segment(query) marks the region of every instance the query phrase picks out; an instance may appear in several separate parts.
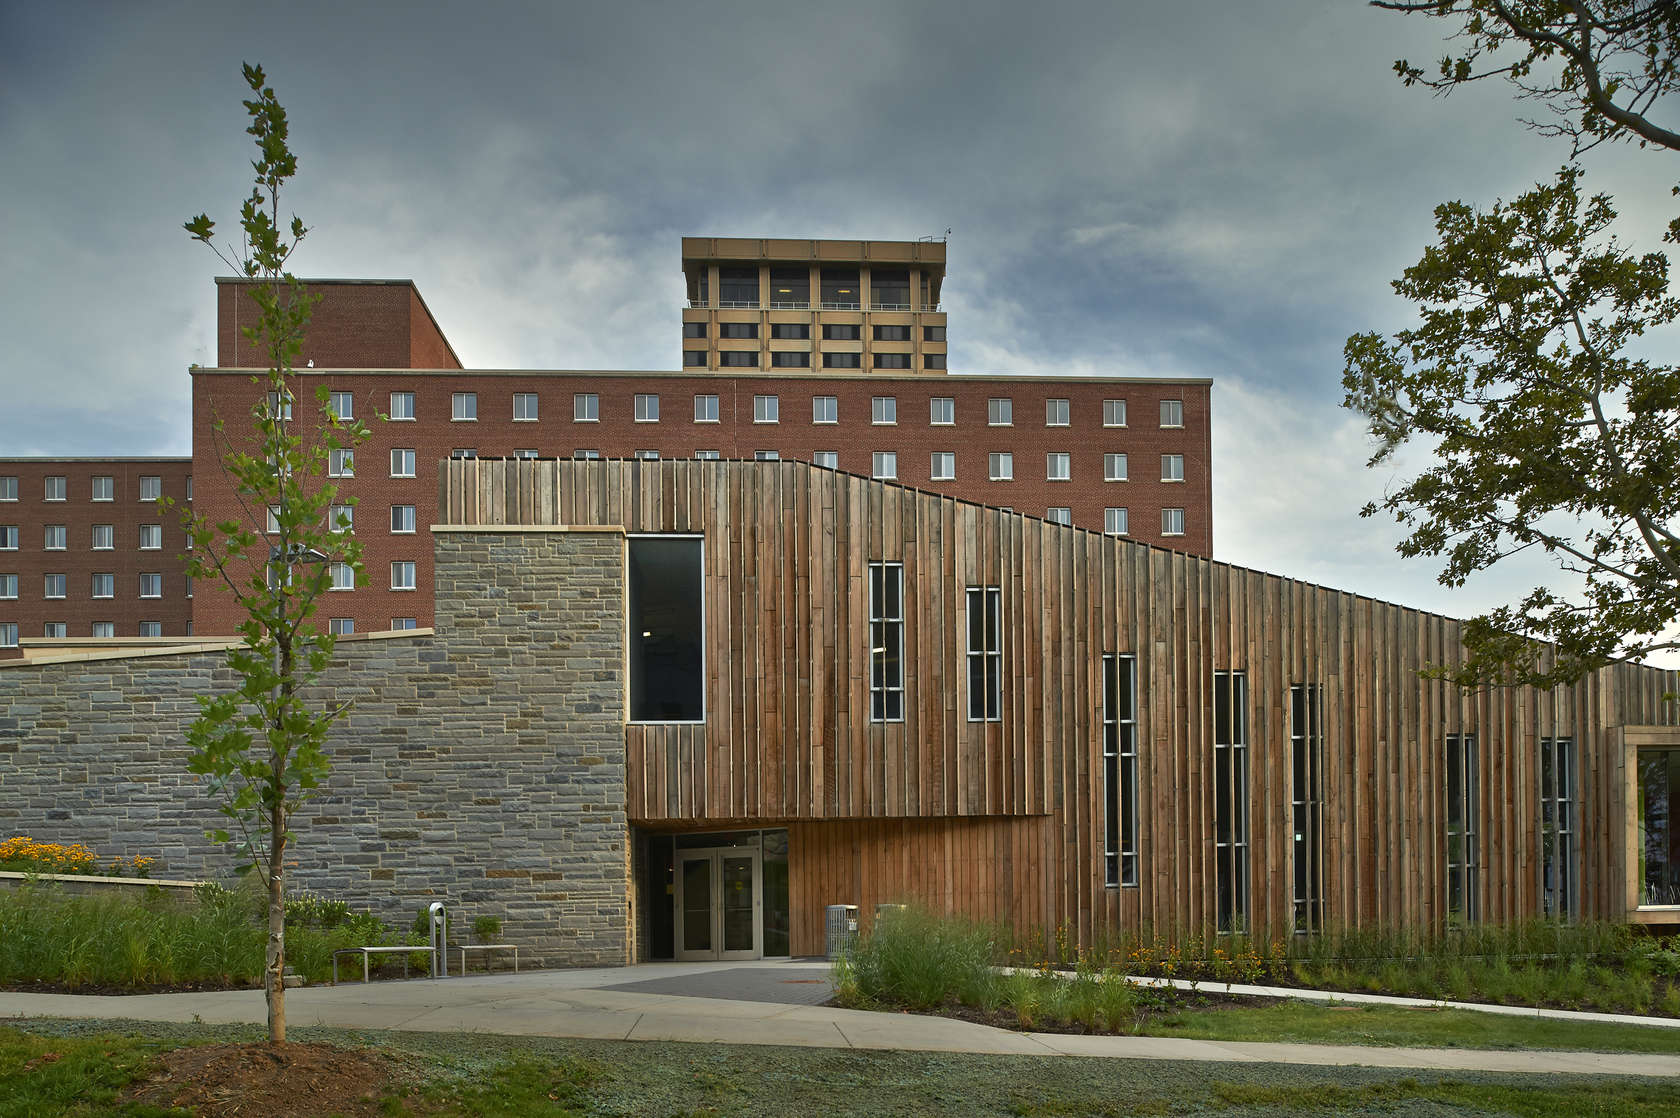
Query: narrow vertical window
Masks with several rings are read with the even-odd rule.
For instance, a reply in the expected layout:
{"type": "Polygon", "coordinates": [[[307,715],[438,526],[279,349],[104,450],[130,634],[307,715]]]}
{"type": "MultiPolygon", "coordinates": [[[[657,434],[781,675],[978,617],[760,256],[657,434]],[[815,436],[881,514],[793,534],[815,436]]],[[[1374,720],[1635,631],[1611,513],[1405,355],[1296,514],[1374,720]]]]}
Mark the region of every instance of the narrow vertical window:
{"type": "Polygon", "coordinates": [[[1575,748],[1571,738],[1542,738],[1540,742],[1541,854],[1541,879],[1543,910],[1548,917],[1566,919],[1573,917],[1576,911],[1575,840],[1575,748]]]}
{"type": "Polygon", "coordinates": [[[1323,784],[1322,693],[1317,683],[1291,686],[1291,773],[1293,908],[1294,931],[1298,934],[1316,933],[1323,929],[1323,784]]]}
{"type": "Polygon", "coordinates": [[[1445,741],[1445,756],[1447,913],[1450,922],[1470,923],[1478,919],[1479,820],[1478,815],[1479,788],[1476,737],[1471,734],[1449,734],[1445,741]]]}
{"type": "Polygon", "coordinates": [[[1137,749],[1135,707],[1135,657],[1104,654],[1103,659],[1103,738],[1105,829],[1105,883],[1109,886],[1134,886],[1138,885],[1137,749]]]}
{"type": "Polygon", "coordinates": [[[1247,930],[1249,868],[1248,859],[1248,803],[1246,674],[1234,671],[1214,672],[1214,817],[1218,932],[1238,934],[1247,930]]]}
{"type": "Polygon", "coordinates": [[[632,722],[695,722],[704,720],[704,623],[703,542],[699,536],[635,536],[628,540],[629,701],[632,722]]]}
{"type": "Polygon", "coordinates": [[[997,587],[967,587],[966,594],[968,634],[967,666],[968,670],[968,721],[997,721],[1001,719],[1001,590],[997,587]]]}
{"type": "Polygon", "coordinates": [[[871,562],[869,566],[870,654],[871,722],[894,722],[903,720],[903,568],[901,563],[871,562]]]}

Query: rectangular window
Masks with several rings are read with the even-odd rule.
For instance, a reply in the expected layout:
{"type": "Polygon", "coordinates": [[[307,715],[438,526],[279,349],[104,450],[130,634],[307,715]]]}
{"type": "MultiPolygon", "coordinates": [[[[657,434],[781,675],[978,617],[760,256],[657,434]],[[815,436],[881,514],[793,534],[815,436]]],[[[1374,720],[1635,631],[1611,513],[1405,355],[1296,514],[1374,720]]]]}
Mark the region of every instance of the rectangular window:
{"type": "Polygon", "coordinates": [[[390,568],[391,574],[391,590],[396,591],[411,591],[416,589],[416,563],[412,561],[393,561],[390,568]]]}
{"type": "MultiPolygon", "coordinates": [[[[65,525],[56,525],[50,524],[44,526],[44,537],[43,550],[56,551],[67,550],[67,530],[65,525]]],[[[142,537],[145,530],[143,526],[142,537]]]]}
{"type": "Polygon", "coordinates": [[[1472,734],[1448,734],[1445,740],[1446,858],[1447,914],[1450,923],[1472,923],[1478,921],[1479,873],[1479,774],[1476,737],[1472,734]]]}
{"type": "Polygon", "coordinates": [[[997,587],[967,587],[966,591],[967,637],[968,721],[1001,721],[1001,590],[997,587]]]}
{"type": "Polygon", "coordinates": [[[1104,533],[1111,535],[1123,536],[1129,534],[1129,516],[1127,507],[1107,507],[1104,511],[1104,533]]]}
{"type": "Polygon", "coordinates": [[[810,366],[810,353],[806,351],[773,351],[770,355],[770,363],[773,368],[805,368],[810,366]]]}
{"type": "Polygon", "coordinates": [[[327,473],[329,477],[354,477],[354,451],[350,448],[335,448],[328,451],[328,460],[327,473]]]}
{"type": "Polygon", "coordinates": [[[868,564],[870,584],[870,668],[871,722],[897,722],[903,720],[903,569],[902,563],[872,562],[868,564]]]}
{"type": "Polygon", "coordinates": [[[1103,427],[1127,427],[1126,399],[1104,399],[1103,404],[1103,427]]]}
{"type": "Polygon", "coordinates": [[[266,511],[266,534],[278,534],[280,530],[279,515],[279,506],[275,505],[269,505],[266,511]]]}
{"type": "Polygon", "coordinates": [[[1070,407],[1068,399],[1046,399],[1046,427],[1066,426],[1070,425],[1070,407]]]}
{"type": "Polygon", "coordinates": [[[923,364],[925,369],[946,369],[946,354],[942,353],[928,353],[923,355],[923,364]]]}
{"type": "Polygon", "coordinates": [[[112,550],[114,546],[114,526],[109,524],[93,524],[91,528],[91,534],[90,545],[92,550],[112,550]]]}
{"type": "Polygon", "coordinates": [[[955,479],[955,452],[933,452],[931,456],[930,471],[930,480],[937,481],[947,481],[955,479]]]}
{"type": "Polygon", "coordinates": [[[539,456],[539,451],[535,448],[515,448],[512,453],[512,457],[516,459],[527,460],[536,460],[539,456]]]}
{"type": "Polygon", "coordinates": [[[740,350],[724,351],[719,354],[719,363],[721,367],[738,368],[757,368],[759,364],[759,356],[756,351],[740,350]]]}
{"type": "Polygon", "coordinates": [[[18,550],[18,527],[14,525],[0,525],[0,550],[18,550]]]}
{"type": "Polygon", "coordinates": [[[753,422],[758,423],[779,423],[779,397],[775,395],[755,395],[753,399],[753,422]]]}
{"type": "Polygon", "coordinates": [[[144,572],[139,575],[139,597],[143,599],[157,599],[162,597],[162,587],[163,577],[161,573],[144,572]]]}
{"type": "Polygon", "coordinates": [[[353,419],[354,406],[352,393],[341,391],[333,391],[329,393],[328,408],[329,415],[340,420],[348,420],[353,419]]]}
{"type": "Polygon", "coordinates": [[[43,637],[50,639],[63,639],[68,637],[68,624],[63,622],[46,622],[43,627],[43,637]]]}
{"type": "Polygon", "coordinates": [[[395,478],[415,478],[416,462],[416,450],[412,448],[393,448],[390,452],[390,477],[395,478]]]}
{"type": "Polygon", "coordinates": [[[451,413],[452,421],[476,421],[477,415],[477,401],[475,392],[457,392],[452,394],[452,408],[451,413]]]}
{"type": "Polygon", "coordinates": [[[346,591],[355,589],[355,571],[351,564],[339,562],[330,564],[329,569],[330,584],[329,589],[337,591],[346,591]]]}
{"type": "Polygon", "coordinates": [[[1630,858],[1637,857],[1640,906],[1680,905],[1680,749],[1637,749],[1638,827],[1634,850],[1629,853],[1630,858]]]}
{"type": "Polygon", "coordinates": [[[878,425],[894,425],[897,421],[896,397],[890,396],[878,396],[872,398],[872,423],[878,425]]]}
{"type": "Polygon", "coordinates": [[[954,425],[954,398],[934,397],[930,399],[930,425],[954,425]]]}
{"type": "Polygon", "coordinates": [[[698,423],[717,423],[719,418],[718,395],[701,394],[694,397],[694,421],[698,423]]]}
{"type": "Polygon", "coordinates": [[[896,452],[886,451],[888,452],[874,452],[872,458],[872,477],[876,479],[897,479],[897,465],[896,452]]]}
{"type": "Polygon", "coordinates": [[[640,722],[696,722],[704,720],[704,614],[703,547],[701,538],[684,536],[631,536],[627,542],[628,570],[627,574],[630,646],[629,667],[630,720],[640,722]]]}
{"type": "Polygon", "coordinates": [[[1165,482],[1176,482],[1184,480],[1183,456],[1179,454],[1166,454],[1161,456],[1161,480],[1165,482]]]}
{"type": "Polygon", "coordinates": [[[67,500],[67,479],[62,476],[47,476],[44,480],[44,500],[50,502],[61,502],[67,500]]]}
{"type": "Polygon", "coordinates": [[[94,573],[91,577],[90,597],[97,599],[109,599],[115,597],[115,573],[94,573]]]}
{"type": "Polygon", "coordinates": [[[724,339],[747,340],[756,340],[758,336],[758,323],[722,322],[719,326],[719,337],[724,339]]]}
{"type": "Polygon", "coordinates": [[[280,420],[290,422],[293,417],[293,399],[290,393],[267,392],[263,410],[265,417],[271,418],[277,415],[280,420]]]}
{"type": "Polygon", "coordinates": [[[185,475],[185,497],[188,502],[193,501],[193,475],[185,475]]]}
{"type": "MultiPolygon", "coordinates": [[[[820,272],[822,310],[856,310],[860,308],[861,290],[859,279],[860,271],[857,267],[823,267],[820,272]]],[[[858,327],[854,325],[848,328],[854,332],[849,336],[855,338],[858,327]]]]}
{"type": "Polygon", "coordinates": [[[721,459],[721,455],[719,451],[714,449],[701,449],[695,451],[694,458],[697,460],[717,460],[721,459]]]}
{"type": "Polygon", "coordinates": [[[513,398],[513,420],[517,422],[534,422],[539,420],[539,398],[537,393],[514,393],[513,398]]]}
{"type": "MultiPolygon", "coordinates": [[[[159,638],[163,636],[162,623],[155,621],[140,621],[138,631],[139,636],[147,638],[159,638]]],[[[188,633],[191,633],[191,623],[188,622],[188,633]]]]}
{"type": "Polygon", "coordinates": [[[1072,526],[1071,511],[1070,507],[1050,507],[1046,509],[1045,518],[1047,522],[1063,526],[1072,526]]]}
{"type": "Polygon", "coordinates": [[[191,576],[184,577],[184,596],[188,599],[193,598],[193,580],[191,576]]]}
{"type": "Polygon", "coordinates": [[[15,600],[18,596],[18,575],[11,573],[0,574],[0,599],[9,600],[15,600]]]}
{"type": "Polygon", "coordinates": [[[683,326],[683,339],[699,339],[708,337],[707,323],[703,321],[684,321],[683,326]]]}
{"type": "Polygon", "coordinates": [[[908,311],[910,306],[910,277],[908,268],[885,268],[875,265],[871,270],[871,304],[874,309],[908,311]]]}
{"type": "Polygon", "coordinates": [[[1162,536],[1183,536],[1185,532],[1185,511],[1181,508],[1164,508],[1162,512],[1162,536]]]}
{"type": "Polygon", "coordinates": [[[928,325],[923,327],[923,340],[930,342],[943,342],[947,341],[946,332],[946,326],[940,325],[928,325]]]}
{"type": "Polygon", "coordinates": [[[1248,822],[1247,694],[1245,673],[1236,671],[1215,671],[1213,688],[1214,710],[1213,759],[1214,769],[1214,834],[1217,910],[1217,930],[1222,933],[1245,933],[1248,928],[1249,869],[1248,822]]]}
{"type": "Polygon", "coordinates": [[[574,460],[598,460],[601,456],[600,451],[596,449],[581,449],[575,449],[572,456],[574,460]]]}
{"type": "Polygon", "coordinates": [[[19,626],[15,623],[0,623],[0,648],[14,648],[18,646],[19,640],[19,626]]]}
{"type": "Polygon", "coordinates": [[[400,617],[391,619],[390,627],[391,631],[407,631],[416,629],[418,627],[416,618],[410,617],[400,617]]]}
{"type": "Polygon", "coordinates": [[[401,534],[413,534],[416,530],[416,505],[392,505],[390,511],[390,529],[392,533],[401,534]]]}
{"type": "Polygon", "coordinates": [[[810,340],[810,326],[806,323],[772,323],[771,328],[771,338],[785,340],[810,340]]]}
{"type": "Polygon", "coordinates": [[[14,502],[18,500],[18,478],[14,475],[0,476],[0,501],[7,502],[14,502]]]}
{"type": "Polygon", "coordinates": [[[352,618],[330,618],[329,623],[329,634],[336,636],[352,635],[354,631],[354,622],[352,618]]]}
{"type": "Polygon", "coordinates": [[[906,370],[911,368],[911,354],[905,353],[890,353],[876,352],[873,356],[873,367],[877,369],[906,370]]]}
{"type": "Polygon", "coordinates": [[[988,476],[991,481],[1002,481],[1013,480],[1013,457],[1011,452],[991,452],[988,456],[988,476]]]}
{"type": "Polygon", "coordinates": [[[392,421],[412,421],[416,419],[415,406],[415,393],[411,391],[394,391],[389,394],[389,407],[388,418],[392,421]]]}
{"type": "Polygon", "coordinates": [[[816,451],[813,455],[813,464],[821,468],[838,469],[838,455],[836,451],[816,451]]]}
{"type": "Polygon", "coordinates": [[[108,476],[94,476],[91,483],[91,500],[97,502],[109,502],[115,499],[114,477],[108,476]]]}
{"type": "Polygon", "coordinates": [[[1104,860],[1105,883],[1109,886],[1138,886],[1138,809],[1135,657],[1128,655],[1103,654],[1103,745],[1105,824],[1104,860]]]}
{"type": "Polygon", "coordinates": [[[684,349],[683,354],[683,364],[685,368],[704,368],[707,363],[707,352],[703,350],[684,349]]]}
{"type": "Polygon", "coordinates": [[[1104,481],[1126,481],[1128,477],[1128,459],[1126,453],[1104,453],[1104,481]]]}
{"type": "Polygon", "coordinates": [[[906,342],[911,341],[911,327],[907,325],[874,325],[873,330],[873,340],[878,341],[899,341],[906,342]]]}
{"type": "Polygon", "coordinates": [[[636,394],[634,398],[634,421],[641,423],[651,423],[658,422],[660,413],[659,404],[659,396],[655,394],[636,394]]]}
{"type": "Polygon", "coordinates": [[[592,393],[576,393],[574,397],[574,422],[597,422],[599,418],[598,411],[598,394],[592,393]]]}
{"type": "Polygon", "coordinates": [[[772,450],[754,450],[754,461],[778,461],[780,457],[778,451],[772,450]]]}
{"type": "Polygon", "coordinates": [[[1160,404],[1160,427],[1165,428],[1179,428],[1183,426],[1183,402],[1178,400],[1162,400],[1160,404]]]}
{"type": "Polygon", "coordinates": [[[151,550],[162,549],[162,524],[141,524],[139,528],[139,549],[144,550],[151,550]]]}
{"type": "Polygon", "coordinates": [[[454,460],[473,460],[479,457],[475,448],[453,448],[450,453],[450,458],[454,460]]]}
{"type": "Polygon", "coordinates": [[[146,503],[154,503],[160,499],[162,495],[161,476],[142,476],[139,480],[139,501],[146,503]]]}
{"type": "Polygon", "coordinates": [[[1324,929],[1323,782],[1322,693],[1318,684],[1303,684],[1290,687],[1293,928],[1297,934],[1316,933],[1324,929]]]}
{"type": "Polygon", "coordinates": [[[96,622],[92,623],[91,634],[94,638],[115,638],[115,623],[106,621],[108,622],[96,622]]]}
{"type": "Polygon", "coordinates": [[[1540,795],[1541,882],[1543,913],[1553,919],[1569,919],[1576,914],[1575,786],[1576,778],[1574,741],[1568,738],[1541,738],[1540,743],[1540,795]]]}
{"type": "Polygon", "coordinates": [[[988,425],[1001,426],[1012,425],[1012,398],[989,398],[988,403],[988,425]]]}
{"type": "Polygon", "coordinates": [[[832,424],[837,423],[837,398],[833,396],[814,396],[813,401],[813,416],[812,423],[817,424],[832,424]]]}
{"type": "Polygon", "coordinates": [[[856,324],[825,324],[822,329],[822,336],[824,340],[860,340],[860,327],[856,324]]]}
{"type": "Polygon", "coordinates": [[[823,364],[825,368],[859,368],[861,364],[861,354],[854,352],[824,352],[823,357],[823,364]]]}
{"type": "Polygon", "coordinates": [[[808,266],[771,266],[770,271],[770,303],[773,308],[780,307],[786,309],[808,309],[810,299],[810,270],[808,266]]]}
{"type": "Polygon", "coordinates": [[[327,525],[329,531],[338,533],[353,532],[354,506],[335,504],[329,507],[327,525]]]}
{"type": "Polygon", "coordinates": [[[659,460],[661,456],[659,451],[654,449],[638,449],[633,452],[633,458],[637,460],[655,461],[659,460]]]}
{"type": "Polygon", "coordinates": [[[1046,476],[1048,481],[1066,481],[1071,479],[1071,463],[1070,454],[1065,452],[1049,452],[1046,456],[1046,476]]]}

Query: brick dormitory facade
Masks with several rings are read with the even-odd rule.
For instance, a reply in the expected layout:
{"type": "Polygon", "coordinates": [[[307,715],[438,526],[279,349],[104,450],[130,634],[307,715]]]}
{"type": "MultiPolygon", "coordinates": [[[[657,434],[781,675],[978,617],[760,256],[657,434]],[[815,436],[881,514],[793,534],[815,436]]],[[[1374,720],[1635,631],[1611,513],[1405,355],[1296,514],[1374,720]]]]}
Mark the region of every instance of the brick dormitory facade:
{"type": "MultiPolygon", "coordinates": [[[[321,610],[327,624],[348,634],[431,625],[433,561],[424,537],[437,503],[439,462],[459,457],[793,459],[1206,556],[1212,553],[1210,386],[1208,380],[961,375],[947,371],[946,314],[938,308],[947,257],[945,243],[684,238],[682,263],[689,296],[680,310],[682,367],[669,371],[465,369],[415,286],[407,281],[309,281],[320,297],[301,356],[294,407],[301,422],[324,385],[336,410],[368,421],[371,438],[353,453],[328,465],[352,509],[343,513],[364,546],[364,581],[331,593],[321,610]]],[[[218,460],[259,399],[250,374],[263,358],[240,333],[255,314],[245,280],[217,283],[217,367],[190,370],[194,455],[147,465],[147,460],[0,460],[0,656],[89,640],[230,634],[239,617],[228,594],[189,584],[180,559],[185,534],[140,502],[155,480],[214,520],[251,515],[237,502],[218,460]],[[149,517],[132,525],[94,495],[103,476],[122,492],[115,504],[149,517]],[[62,501],[41,487],[56,476],[65,482],[62,501]]]]}

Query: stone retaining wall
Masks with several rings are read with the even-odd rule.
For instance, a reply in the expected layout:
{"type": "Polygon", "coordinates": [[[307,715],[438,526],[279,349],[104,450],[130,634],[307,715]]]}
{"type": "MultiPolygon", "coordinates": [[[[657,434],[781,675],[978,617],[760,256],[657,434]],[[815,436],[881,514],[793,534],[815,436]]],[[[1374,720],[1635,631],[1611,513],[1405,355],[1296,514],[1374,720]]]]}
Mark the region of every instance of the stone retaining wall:
{"type": "MultiPolygon", "coordinates": [[[[332,733],[333,776],[294,824],[290,884],[370,909],[403,927],[432,899],[451,904],[457,922],[483,914],[502,916],[505,936],[545,965],[615,965],[630,959],[628,828],[625,813],[623,540],[612,532],[438,530],[436,536],[436,634],[344,641],[314,699],[354,704],[332,733]]],[[[196,712],[195,695],[233,686],[221,653],[202,653],[0,667],[0,831],[86,845],[105,856],[154,856],[159,874],[226,879],[234,859],[203,836],[221,821],[202,781],[187,772],[184,728],[196,712]]]]}

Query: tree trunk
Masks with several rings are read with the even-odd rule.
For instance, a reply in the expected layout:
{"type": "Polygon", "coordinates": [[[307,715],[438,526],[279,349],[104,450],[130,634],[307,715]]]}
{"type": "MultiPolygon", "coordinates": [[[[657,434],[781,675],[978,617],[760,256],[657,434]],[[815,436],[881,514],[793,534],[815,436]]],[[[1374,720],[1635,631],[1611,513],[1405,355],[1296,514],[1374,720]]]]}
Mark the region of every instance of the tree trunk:
{"type": "Polygon", "coordinates": [[[286,837],[286,824],[284,808],[278,804],[270,808],[269,858],[267,867],[268,901],[268,931],[265,955],[265,985],[268,1007],[269,1040],[277,1045],[286,1043],[286,1028],[284,972],[284,930],[283,855],[286,837]]]}

